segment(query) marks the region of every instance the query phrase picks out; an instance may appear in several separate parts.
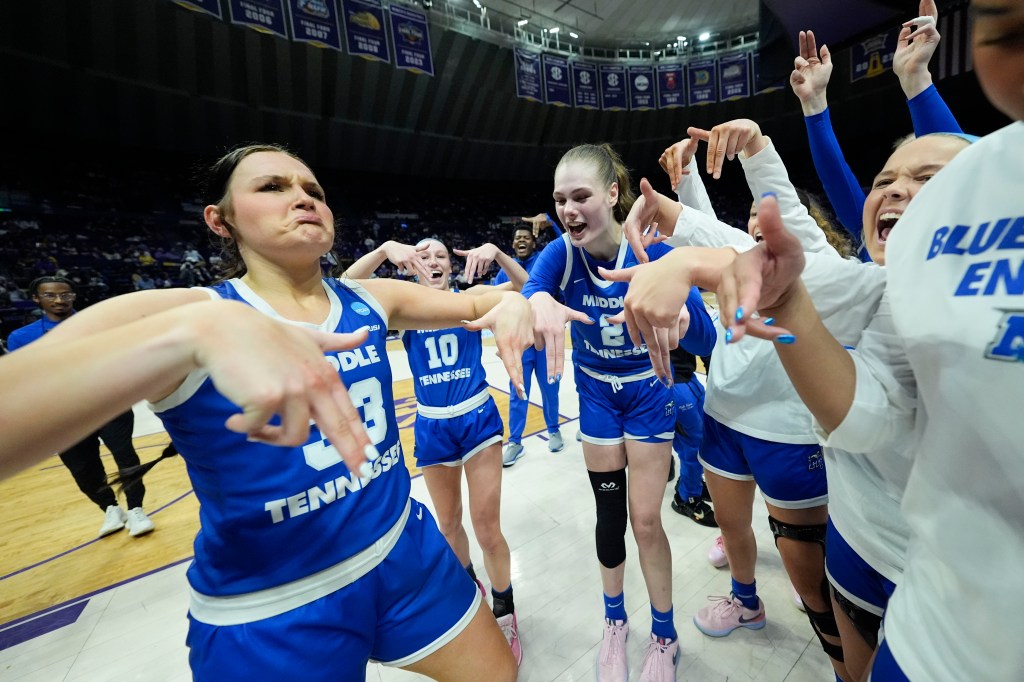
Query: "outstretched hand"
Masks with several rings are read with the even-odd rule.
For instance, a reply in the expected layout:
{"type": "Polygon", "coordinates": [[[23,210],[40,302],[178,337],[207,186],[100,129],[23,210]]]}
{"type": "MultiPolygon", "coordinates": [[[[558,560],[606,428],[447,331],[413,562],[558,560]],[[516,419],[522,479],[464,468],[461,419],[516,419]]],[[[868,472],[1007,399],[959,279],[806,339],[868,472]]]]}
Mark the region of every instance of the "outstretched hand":
{"type": "Polygon", "coordinates": [[[689,175],[688,167],[698,147],[698,139],[689,137],[677,142],[665,149],[659,158],[659,164],[669,177],[672,189],[676,191],[684,175],[689,175]]]}
{"type": "Polygon", "coordinates": [[[546,213],[540,213],[532,217],[521,217],[521,220],[531,225],[535,239],[539,238],[540,234],[544,227],[550,223],[550,219],[546,213]]]}
{"type": "Polygon", "coordinates": [[[545,351],[548,371],[547,383],[554,383],[561,379],[564,370],[565,348],[565,329],[568,322],[576,321],[591,325],[595,321],[585,314],[558,303],[550,294],[541,292],[532,295],[529,300],[534,316],[534,348],[545,351]]]}
{"type": "Polygon", "coordinates": [[[498,247],[490,243],[486,243],[481,246],[468,250],[454,249],[455,254],[466,258],[466,262],[464,272],[468,284],[472,284],[475,279],[484,279],[489,271],[492,264],[496,259],[499,252],[498,247]]]}
{"type": "Polygon", "coordinates": [[[757,123],[749,119],[736,119],[714,126],[710,131],[694,127],[689,127],[687,131],[691,138],[707,142],[706,172],[715,179],[719,179],[726,159],[733,160],[740,151],[745,151],[749,157],[765,147],[767,143],[757,123]]]}
{"type": "Polygon", "coordinates": [[[789,334],[786,329],[765,324],[764,320],[772,315],[772,309],[784,305],[800,282],[805,260],[801,243],[783,225],[777,202],[772,195],[761,199],[758,210],[758,222],[764,239],[753,248],[737,256],[731,264],[723,270],[716,291],[721,321],[728,331],[726,341],[738,341],[746,334],[763,339],[774,340],[789,334]],[[756,311],[762,316],[757,319],[751,315],[756,311]]]}
{"type": "Polygon", "coordinates": [[[493,332],[499,355],[513,384],[518,388],[521,398],[526,399],[522,363],[522,357],[524,350],[534,343],[534,323],[533,312],[530,304],[519,292],[505,292],[502,296],[502,300],[484,315],[476,320],[463,322],[464,328],[470,331],[480,331],[486,328],[493,332]]]}
{"type": "Polygon", "coordinates": [[[921,0],[919,7],[920,16],[904,23],[898,38],[892,66],[894,72],[898,77],[907,99],[911,99],[925,90],[931,84],[932,80],[928,67],[928,63],[936,50],[941,38],[936,27],[938,12],[934,0],[921,0]]]}
{"type": "Polygon", "coordinates": [[[647,178],[642,178],[640,182],[641,193],[636,199],[623,224],[623,233],[639,263],[645,263],[650,261],[645,249],[650,245],[664,241],[670,236],[675,226],[671,225],[667,234],[659,233],[658,223],[654,222],[659,213],[661,194],[654,190],[647,178]]]}
{"type": "Polygon", "coordinates": [[[813,31],[800,31],[799,36],[799,45],[800,53],[794,60],[794,69],[790,77],[791,87],[801,102],[804,115],[808,116],[820,113],[827,108],[826,92],[833,67],[828,46],[822,45],[819,53],[813,31]]]}
{"type": "Polygon", "coordinates": [[[325,360],[324,352],[356,348],[367,340],[367,329],[345,334],[326,333],[279,323],[245,305],[219,302],[215,323],[204,325],[196,336],[195,363],[208,371],[215,388],[243,410],[227,419],[225,426],[232,431],[246,434],[250,439],[275,445],[296,447],[308,441],[311,418],[335,448],[349,469],[365,477],[373,470],[367,460],[377,459],[378,454],[367,434],[361,417],[335,369],[325,360]],[[280,416],[280,426],[268,424],[274,415],[280,416]]]}

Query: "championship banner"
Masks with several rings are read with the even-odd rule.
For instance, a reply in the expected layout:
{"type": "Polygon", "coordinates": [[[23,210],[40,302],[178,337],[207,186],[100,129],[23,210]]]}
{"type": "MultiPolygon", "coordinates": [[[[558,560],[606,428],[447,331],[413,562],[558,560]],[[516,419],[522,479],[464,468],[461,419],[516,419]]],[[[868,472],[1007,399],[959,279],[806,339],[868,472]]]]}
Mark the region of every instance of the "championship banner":
{"type": "Polygon", "coordinates": [[[562,57],[545,53],[542,57],[546,102],[551,105],[567,107],[572,105],[570,87],[568,61],[562,57]]]}
{"type": "Polygon", "coordinates": [[[223,18],[220,0],[172,0],[177,4],[185,8],[196,11],[207,13],[221,19],[223,18]]]}
{"type": "Polygon", "coordinates": [[[678,108],[686,106],[683,69],[682,64],[659,64],[657,68],[658,86],[658,109],[664,109],[678,108]]]}
{"type": "Polygon", "coordinates": [[[687,65],[687,77],[689,96],[689,106],[708,104],[716,102],[716,63],[714,59],[692,62],[687,65]]]}
{"type": "Polygon", "coordinates": [[[583,62],[572,62],[570,66],[572,77],[574,107],[594,110],[599,109],[599,91],[598,70],[595,64],[583,62]]]}
{"type": "Polygon", "coordinates": [[[627,71],[629,84],[629,107],[631,111],[644,111],[656,109],[656,87],[653,66],[630,66],[627,71]]]}
{"type": "Polygon", "coordinates": [[[772,92],[785,88],[784,82],[775,83],[765,87],[760,87],[760,54],[757,52],[752,52],[752,65],[751,69],[753,78],[754,88],[754,94],[758,95],[772,92]]]}
{"type": "Polygon", "coordinates": [[[607,111],[627,111],[627,86],[626,81],[627,75],[625,66],[603,64],[599,66],[601,89],[601,109],[607,111]]]}
{"type": "Polygon", "coordinates": [[[433,76],[434,72],[430,47],[429,29],[426,14],[402,5],[393,4],[389,7],[395,54],[395,64],[397,68],[433,76]]]}
{"type": "Polygon", "coordinates": [[[390,63],[391,59],[384,19],[384,10],[380,0],[341,0],[341,12],[344,23],[347,50],[349,54],[373,61],[381,61],[390,63]]]}
{"type": "Polygon", "coordinates": [[[341,50],[341,40],[334,0],[288,0],[288,10],[293,40],[323,47],[341,50]]]}
{"type": "Polygon", "coordinates": [[[750,80],[750,67],[749,52],[744,54],[719,58],[718,63],[719,93],[719,101],[729,101],[749,97],[751,93],[750,80]]]}
{"type": "Polygon", "coordinates": [[[891,68],[893,58],[900,30],[893,30],[855,44],[851,48],[851,82],[874,77],[883,73],[891,68]]]}
{"type": "Polygon", "coordinates": [[[232,23],[247,26],[261,32],[268,33],[288,38],[285,15],[284,0],[229,0],[230,19],[232,23]]]}
{"type": "Polygon", "coordinates": [[[517,97],[533,101],[543,103],[543,89],[541,81],[541,59],[539,54],[516,47],[514,53],[516,84],[517,97]]]}

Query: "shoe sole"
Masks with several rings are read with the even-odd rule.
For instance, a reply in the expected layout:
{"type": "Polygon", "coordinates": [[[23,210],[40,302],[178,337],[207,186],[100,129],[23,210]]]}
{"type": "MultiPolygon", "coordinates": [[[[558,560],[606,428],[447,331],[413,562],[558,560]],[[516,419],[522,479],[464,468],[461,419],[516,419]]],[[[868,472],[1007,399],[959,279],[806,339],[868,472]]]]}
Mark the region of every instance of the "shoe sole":
{"type": "Polygon", "coordinates": [[[127,524],[123,524],[115,528],[109,529],[111,530],[102,531],[98,534],[97,538],[101,538],[115,533],[124,529],[127,524]]]}
{"type": "Polygon", "coordinates": [[[695,615],[693,619],[693,623],[697,629],[705,635],[712,637],[719,638],[727,636],[732,632],[740,628],[745,628],[753,630],[758,630],[763,628],[766,624],[765,618],[749,623],[742,623],[732,627],[722,630],[714,630],[706,629],[699,624],[695,615]]]}
{"type": "Polygon", "coordinates": [[[715,520],[711,519],[706,516],[700,520],[696,519],[691,512],[678,505],[673,501],[670,505],[673,511],[693,521],[699,525],[705,527],[714,528],[718,528],[719,526],[715,520]]]}
{"type": "Polygon", "coordinates": [[[504,469],[505,468],[510,468],[516,463],[524,456],[524,452],[520,452],[513,460],[507,463],[503,461],[502,465],[504,469]]]}
{"type": "Polygon", "coordinates": [[[549,447],[549,452],[554,453],[561,452],[565,447],[564,442],[563,445],[555,449],[553,449],[549,447]]]}
{"type": "Polygon", "coordinates": [[[155,525],[140,531],[129,531],[129,537],[138,537],[153,532],[155,529],[155,525]]]}

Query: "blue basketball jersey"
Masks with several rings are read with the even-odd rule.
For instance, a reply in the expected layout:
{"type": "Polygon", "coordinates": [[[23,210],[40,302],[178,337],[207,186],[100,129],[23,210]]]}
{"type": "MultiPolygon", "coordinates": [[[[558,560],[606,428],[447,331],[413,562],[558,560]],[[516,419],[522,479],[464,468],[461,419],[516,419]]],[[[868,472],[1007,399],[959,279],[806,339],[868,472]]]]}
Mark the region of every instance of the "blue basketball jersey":
{"type": "Polygon", "coordinates": [[[415,394],[418,404],[433,407],[449,407],[463,402],[488,389],[486,374],[482,366],[481,334],[456,327],[442,330],[408,330],[403,333],[402,340],[408,354],[409,363],[415,379],[415,394]]]}
{"type": "MultiPolygon", "coordinates": [[[[350,332],[369,325],[369,339],[357,349],[325,353],[325,360],[337,369],[380,455],[369,481],[362,483],[358,472],[350,472],[326,437],[312,424],[306,445],[290,448],[247,442],[246,435],[228,431],[223,423],[240,409],[217,392],[205,372],[193,372],[175,393],[153,406],[184,459],[200,505],[201,529],[194,542],[195,560],[187,573],[191,586],[199,593],[215,596],[242,594],[292,582],[338,563],[372,545],[398,521],[409,498],[410,480],[403,456],[393,407],[392,376],[386,352],[387,319],[376,300],[354,282],[325,279],[323,283],[332,306],[327,320],[320,325],[290,323],[331,332],[350,332]]],[[[242,301],[275,319],[288,322],[237,278],[209,288],[222,298],[242,301]]]]}
{"type": "MultiPolygon", "coordinates": [[[[606,281],[597,274],[597,268],[622,269],[637,265],[637,260],[626,240],[622,239],[616,261],[604,262],[596,260],[583,249],[572,245],[567,235],[548,244],[531,270],[530,278],[522,292],[528,298],[535,293],[545,292],[553,295],[561,290],[568,307],[586,314],[594,320],[594,325],[572,322],[573,363],[601,373],[622,376],[640,373],[652,369],[646,345],[634,349],[623,324],[610,324],[607,319],[622,311],[628,283],[606,281]]],[[[686,303],[691,319],[690,327],[680,344],[695,355],[707,355],[713,347],[716,333],[697,289],[692,287],[686,303]]],[[[666,244],[653,244],[645,250],[652,262],[672,251],[666,244]]]]}

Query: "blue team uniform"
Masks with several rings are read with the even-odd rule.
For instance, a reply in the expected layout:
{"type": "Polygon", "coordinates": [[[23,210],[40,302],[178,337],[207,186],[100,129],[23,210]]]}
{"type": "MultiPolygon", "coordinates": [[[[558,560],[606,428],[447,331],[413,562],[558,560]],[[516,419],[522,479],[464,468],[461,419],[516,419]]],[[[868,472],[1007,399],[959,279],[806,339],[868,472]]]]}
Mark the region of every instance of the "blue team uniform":
{"type": "MultiPolygon", "coordinates": [[[[387,322],[377,302],[357,284],[324,279],[332,311],[322,325],[291,323],[331,332],[350,332],[369,325],[369,339],[356,349],[325,353],[325,359],[337,369],[380,455],[367,481],[350,471],[314,424],[305,446],[286,448],[251,442],[222,426],[239,408],[218,393],[204,372],[193,372],[177,391],[154,406],[186,463],[200,506],[201,529],[194,543],[195,559],[187,574],[192,591],[189,634],[190,660],[196,679],[364,679],[367,659],[402,666],[423,657],[457,634],[477,609],[477,591],[426,510],[409,498],[410,478],[404,463],[393,406],[392,381],[385,345],[387,322]],[[302,640],[308,654],[294,657],[294,638],[302,640]]],[[[239,279],[210,287],[220,298],[244,301],[273,318],[284,320],[239,279]]]]}
{"type": "MultiPolygon", "coordinates": [[[[620,269],[637,265],[637,260],[624,239],[614,262],[597,261],[581,248],[573,247],[566,235],[544,248],[522,293],[528,298],[538,292],[554,293],[561,291],[568,307],[585,313],[595,320],[595,325],[572,322],[573,363],[577,367],[576,382],[580,398],[580,422],[583,439],[594,444],[607,445],[622,443],[626,438],[646,442],[665,442],[673,439],[675,415],[672,393],[654,374],[646,347],[632,348],[623,325],[608,324],[607,318],[621,312],[628,283],[604,281],[597,273],[597,268],[620,269]]],[[[684,349],[696,355],[709,355],[715,341],[716,332],[697,289],[692,287],[686,302],[691,321],[687,334],[680,342],[684,349]]],[[[651,261],[656,260],[672,250],[665,244],[654,244],[646,250],[651,261]]]]}
{"type": "MultiPolygon", "coordinates": [[[[522,364],[525,394],[529,396],[534,375],[536,375],[542,399],[542,408],[545,424],[549,433],[557,432],[559,421],[559,380],[549,384],[546,360],[546,353],[530,346],[523,353],[522,364]]],[[[518,389],[510,383],[509,432],[509,443],[520,443],[525,427],[529,401],[519,397],[518,389]]],[[[541,253],[535,252],[525,260],[515,259],[530,274],[541,253]]],[[[502,269],[492,282],[496,286],[510,281],[506,273],[502,269]]]]}
{"type": "Polygon", "coordinates": [[[37,340],[57,326],[60,322],[55,322],[51,320],[44,314],[40,319],[29,324],[14,330],[10,334],[7,341],[7,346],[8,352],[12,352],[37,340]]]}
{"type": "Polygon", "coordinates": [[[411,330],[404,332],[402,338],[414,377],[417,402],[417,418],[415,424],[415,455],[418,467],[436,465],[459,466],[491,444],[502,442],[504,426],[489,390],[481,360],[481,334],[460,328],[439,330],[411,330]]]}

